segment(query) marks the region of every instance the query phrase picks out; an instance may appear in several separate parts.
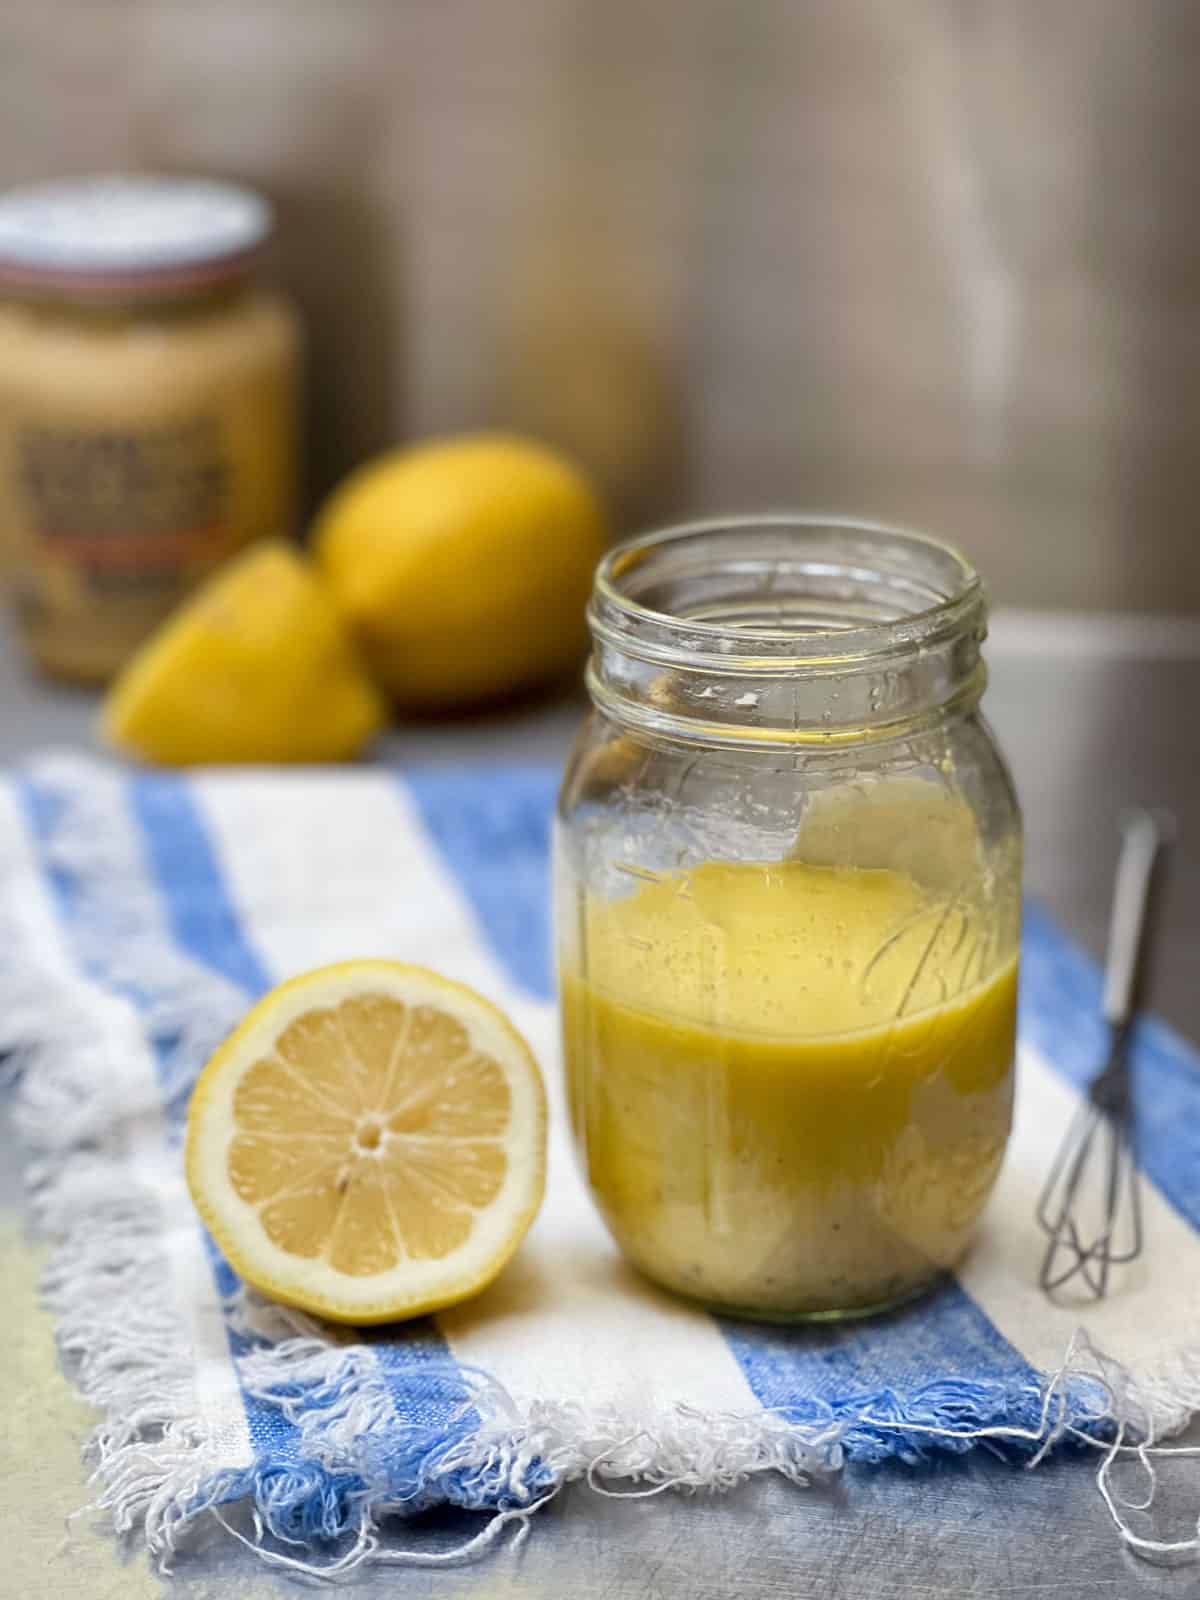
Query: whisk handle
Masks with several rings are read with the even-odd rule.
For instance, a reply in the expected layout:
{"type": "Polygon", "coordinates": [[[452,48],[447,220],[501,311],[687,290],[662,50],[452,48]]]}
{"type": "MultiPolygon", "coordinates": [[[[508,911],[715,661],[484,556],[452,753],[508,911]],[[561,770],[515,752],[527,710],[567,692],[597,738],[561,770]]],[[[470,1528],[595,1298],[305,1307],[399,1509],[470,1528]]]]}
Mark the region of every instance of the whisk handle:
{"type": "Polygon", "coordinates": [[[1165,819],[1146,809],[1132,812],[1123,823],[1121,848],[1115,882],[1106,967],[1103,1003],[1104,1016],[1110,1025],[1121,1026],[1129,1021],[1136,1006],[1140,975],[1146,946],[1146,925],[1156,864],[1169,834],[1165,819]]]}

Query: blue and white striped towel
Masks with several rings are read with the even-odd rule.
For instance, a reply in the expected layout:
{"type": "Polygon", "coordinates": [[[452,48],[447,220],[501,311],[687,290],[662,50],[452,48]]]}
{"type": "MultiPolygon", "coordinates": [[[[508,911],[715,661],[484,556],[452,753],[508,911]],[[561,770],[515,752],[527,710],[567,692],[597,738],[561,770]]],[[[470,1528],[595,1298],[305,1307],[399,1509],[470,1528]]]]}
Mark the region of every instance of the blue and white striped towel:
{"type": "Polygon", "coordinates": [[[1063,1439],[1165,1436],[1200,1408],[1200,1077],[1196,1054],[1155,1021],[1140,1024],[1136,1046],[1148,1250],[1105,1304],[1081,1310],[1049,1305],[1037,1289],[1034,1197],[1055,1143],[1102,1048],[1097,971],[1032,908],[1024,942],[1019,1107],[1014,1142],[980,1242],[956,1278],[932,1297],[888,1318],[837,1328],[766,1327],[721,1320],[663,1296],[624,1267],[592,1209],[566,1147],[546,917],[552,773],[533,769],[398,776],[388,771],[131,775],[80,757],[55,756],[0,780],[0,1042],[20,1063],[19,1117],[36,1157],[30,1183],[39,1220],[59,1240],[46,1283],[66,1358],[104,1416],[93,1444],[103,1500],[120,1530],[142,1529],[153,1552],[166,1556],[199,1512],[250,1500],[262,1550],[287,1565],[344,1574],[363,1560],[396,1557],[394,1516],[441,1502],[494,1510],[478,1546],[570,1478],[726,1488],[751,1472],[775,1468],[801,1483],[841,1464],[987,1444],[1026,1458],[1063,1439]],[[477,1301],[355,1344],[246,1296],[196,1221],[178,1159],[188,1087],[213,1046],[264,989],[310,966],[360,954],[424,961],[483,990],[511,1013],[542,1059],[552,1098],[551,1173],[544,1209],[512,1267],[477,1301]]]}

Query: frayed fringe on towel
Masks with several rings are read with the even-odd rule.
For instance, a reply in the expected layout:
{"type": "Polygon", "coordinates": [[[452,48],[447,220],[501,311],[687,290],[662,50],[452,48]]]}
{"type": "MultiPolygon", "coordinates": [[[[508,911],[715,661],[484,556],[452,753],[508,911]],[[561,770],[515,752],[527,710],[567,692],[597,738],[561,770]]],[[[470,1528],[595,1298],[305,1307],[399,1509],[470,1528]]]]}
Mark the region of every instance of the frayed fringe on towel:
{"type": "Polygon", "coordinates": [[[850,1395],[838,1402],[717,1416],[678,1406],[640,1414],[548,1400],[517,1400],[486,1375],[452,1367],[463,1401],[449,1426],[401,1425],[371,1349],[340,1344],[307,1319],[246,1297],[229,1310],[230,1326],[243,1345],[238,1374],[246,1393],[277,1408],[298,1430],[300,1453],[263,1454],[246,1469],[224,1470],[210,1420],[198,1414],[190,1343],[172,1289],[165,1239],[187,1201],[168,1129],[200,1066],[245,1006],[236,987],[190,961],[167,939],[133,842],[114,775],[66,758],[38,766],[38,794],[55,796],[53,814],[38,818],[43,855],[71,898],[75,971],[36,930],[41,881],[28,882],[22,842],[0,837],[0,947],[22,955],[0,973],[0,1051],[12,1052],[22,1077],[18,1117],[34,1158],[28,1177],[37,1222],[58,1241],[44,1283],[62,1351],[84,1397],[104,1413],[90,1446],[99,1488],[96,1504],[123,1534],[140,1528],[152,1553],[165,1567],[187,1527],[203,1514],[243,1500],[251,1506],[253,1537],[224,1524],[273,1566],[335,1582],[370,1562],[439,1566],[478,1556],[514,1524],[523,1538],[530,1516],[567,1482],[585,1478],[598,1492],[630,1494],[727,1489],[769,1470],[803,1485],[837,1472],[846,1458],[923,1460],[932,1452],[982,1445],[1035,1463],[1062,1440],[1101,1449],[1100,1486],[1115,1525],[1139,1553],[1168,1559],[1200,1549],[1196,1539],[1166,1545],[1138,1536],[1112,1483],[1113,1465],[1132,1453],[1152,1480],[1159,1442],[1200,1409],[1200,1351],[1137,1381],[1078,1336],[1058,1373],[1036,1389],[947,1379],[910,1391],[850,1395]],[[398,1550],[380,1531],[387,1519],[446,1502],[493,1512],[480,1533],[453,1551],[398,1550]],[[315,1540],[337,1551],[325,1565],[305,1558],[315,1540]]]}

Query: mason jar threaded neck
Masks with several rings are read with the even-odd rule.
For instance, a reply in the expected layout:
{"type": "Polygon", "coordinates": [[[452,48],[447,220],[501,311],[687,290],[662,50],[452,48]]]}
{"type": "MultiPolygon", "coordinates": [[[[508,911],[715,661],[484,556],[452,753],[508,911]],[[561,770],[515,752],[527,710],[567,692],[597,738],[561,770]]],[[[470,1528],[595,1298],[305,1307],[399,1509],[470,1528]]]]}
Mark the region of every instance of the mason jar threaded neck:
{"type": "Polygon", "coordinates": [[[987,680],[979,649],[986,632],[986,602],[980,577],[960,552],[927,536],[885,525],[826,516],[774,514],[684,524],[635,538],[613,549],[598,568],[588,614],[593,641],[587,684],[598,710],[632,731],[677,741],[738,746],[830,744],[899,736],[936,718],[974,708],[987,680]]]}

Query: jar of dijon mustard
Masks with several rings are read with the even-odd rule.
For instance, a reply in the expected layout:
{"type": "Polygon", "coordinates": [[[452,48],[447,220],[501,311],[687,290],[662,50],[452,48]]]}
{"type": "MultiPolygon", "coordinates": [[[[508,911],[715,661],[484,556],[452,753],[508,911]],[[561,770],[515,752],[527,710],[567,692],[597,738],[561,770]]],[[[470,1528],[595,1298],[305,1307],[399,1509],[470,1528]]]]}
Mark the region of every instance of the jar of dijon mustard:
{"type": "Polygon", "coordinates": [[[254,269],[271,227],[270,209],[259,196],[232,185],[192,179],[115,176],[45,184],[0,195],[0,564],[28,650],[42,669],[81,682],[105,680],[199,580],[251,540],[291,533],[296,513],[299,327],[290,304],[255,281],[254,269]]]}

